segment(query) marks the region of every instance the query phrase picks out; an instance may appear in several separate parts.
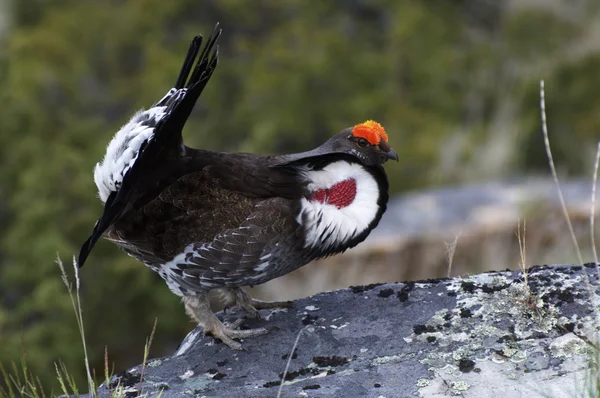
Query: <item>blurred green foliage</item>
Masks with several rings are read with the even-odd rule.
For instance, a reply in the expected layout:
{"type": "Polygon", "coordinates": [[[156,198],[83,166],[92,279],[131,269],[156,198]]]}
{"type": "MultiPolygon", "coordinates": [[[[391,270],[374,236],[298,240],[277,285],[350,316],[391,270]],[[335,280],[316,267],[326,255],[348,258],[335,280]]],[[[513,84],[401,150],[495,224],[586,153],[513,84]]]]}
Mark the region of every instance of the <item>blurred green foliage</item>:
{"type": "MultiPolygon", "coordinates": [[[[187,127],[185,137],[188,145],[218,150],[276,153],[306,150],[316,146],[341,129],[372,117],[384,124],[401,161],[387,167],[394,191],[525,173],[546,166],[539,130],[538,79],[546,78],[549,121],[554,148],[560,165],[573,174],[588,172],[600,126],[600,51],[593,34],[600,28],[598,6],[592,1],[559,7],[509,6],[508,2],[361,0],[341,1],[141,0],[119,1],[67,0],[21,0],[13,2],[11,25],[0,46],[0,339],[0,362],[19,359],[22,351],[45,385],[56,386],[53,362],[60,358],[79,379],[84,381],[81,346],[68,296],[53,260],[57,252],[65,256],[77,252],[101,212],[91,172],[113,134],[136,109],[148,106],[163,96],[175,79],[190,39],[199,32],[208,34],[217,20],[224,30],[220,51],[220,64],[187,127]]],[[[82,273],[84,316],[93,368],[101,375],[105,344],[118,371],[141,360],[146,335],[159,317],[152,355],[168,355],[192,326],[181,306],[159,278],[109,244],[100,243],[82,273]]]]}

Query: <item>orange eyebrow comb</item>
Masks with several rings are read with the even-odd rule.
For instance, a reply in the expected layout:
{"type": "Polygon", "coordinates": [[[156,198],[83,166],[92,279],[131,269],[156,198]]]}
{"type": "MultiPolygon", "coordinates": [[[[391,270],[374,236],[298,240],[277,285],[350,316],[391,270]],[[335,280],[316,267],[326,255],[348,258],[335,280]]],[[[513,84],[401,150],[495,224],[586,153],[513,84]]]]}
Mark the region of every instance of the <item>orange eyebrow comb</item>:
{"type": "Polygon", "coordinates": [[[364,138],[372,145],[379,145],[382,139],[386,142],[388,141],[388,137],[386,132],[382,125],[375,121],[371,120],[364,121],[366,122],[355,125],[352,131],[352,135],[356,137],[364,138]]]}

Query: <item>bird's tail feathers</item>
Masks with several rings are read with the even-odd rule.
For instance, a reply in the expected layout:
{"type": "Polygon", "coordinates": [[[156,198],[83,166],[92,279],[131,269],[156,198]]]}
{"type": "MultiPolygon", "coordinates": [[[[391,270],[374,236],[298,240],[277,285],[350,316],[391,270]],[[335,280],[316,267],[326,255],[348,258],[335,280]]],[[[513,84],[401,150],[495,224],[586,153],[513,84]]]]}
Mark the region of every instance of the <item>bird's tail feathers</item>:
{"type": "Polygon", "coordinates": [[[104,159],[96,166],[94,177],[99,190],[100,197],[105,204],[104,213],[96,225],[92,234],[81,250],[78,263],[81,267],[97,240],[129,210],[139,208],[158,194],[162,188],[157,174],[164,172],[164,162],[166,158],[180,155],[183,148],[182,130],[194,106],[216,67],[218,62],[218,48],[217,43],[221,31],[218,22],[201,53],[202,35],[194,36],[174,87],[150,109],[136,113],[132,119],[117,133],[109,145],[104,159]]]}

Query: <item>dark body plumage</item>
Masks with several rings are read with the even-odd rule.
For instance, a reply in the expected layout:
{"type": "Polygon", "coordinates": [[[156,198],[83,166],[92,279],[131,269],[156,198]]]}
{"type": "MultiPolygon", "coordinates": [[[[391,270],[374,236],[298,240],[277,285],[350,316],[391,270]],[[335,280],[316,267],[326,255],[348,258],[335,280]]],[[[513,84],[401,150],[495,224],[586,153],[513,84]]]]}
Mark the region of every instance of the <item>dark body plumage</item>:
{"type": "MultiPolygon", "coordinates": [[[[303,227],[296,220],[300,211],[299,199],[310,195],[306,187],[307,181],[296,170],[303,169],[309,161],[283,167],[269,164],[277,164],[279,159],[247,154],[230,154],[186,149],[193,154],[188,161],[194,171],[184,174],[173,182],[167,177],[159,195],[138,210],[130,211],[108,229],[107,236],[128,253],[163,275],[168,271],[160,267],[171,261],[191,245],[190,250],[171,264],[171,277],[183,294],[190,292],[203,292],[218,287],[234,287],[260,284],[289,272],[315,259],[344,251],[364,240],[368,232],[335,247],[322,247],[306,250],[303,227]],[[268,270],[254,270],[262,262],[261,257],[270,254],[268,270]]],[[[371,166],[370,170],[386,189],[387,180],[380,166],[371,166]]],[[[378,223],[387,203],[387,188],[380,199],[381,212],[373,221],[372,228],[378,223]]]]}
{"type": "Polygon", "coordinates": [[[221,153],[189,148],[182,143],[182,129],[196,101],[217,65],[217,40],[221,31],[217,28],[200,54],[201,35],[194,39],[174,88],[149,110],[138,113],[118,132],[109,145],[104,159],[95,169],[95,180],[105,206],[103,214],[80,253],[79,262],[81,267],[96,241],[103,236],[160,274],[174,293],[183,297],[188,313],[208,330],[234,348],[242,347],[231,338],[244,337],[265,333],[265,329],[242,331],[222,325],[210,310],[206,294],[216,288],[223,293],[228,304],[239,305],[255,316],[259,308],[268,308],[282,304],[261,302],[248,297],[239,287],[260,284],[290,272],[316,259],[344,251],[362,242],[383,216],[388,199],[388,181],[382,165],[387,159],[398,159],[387,143],[387,136],[380,125],[370,121],[362,125],[367,133],[351,128],[342,131],[315,150],[297,154],[277,156],[221,153]],[[376,134],[371,127],[376,125],[384,132],[376,134]]]}

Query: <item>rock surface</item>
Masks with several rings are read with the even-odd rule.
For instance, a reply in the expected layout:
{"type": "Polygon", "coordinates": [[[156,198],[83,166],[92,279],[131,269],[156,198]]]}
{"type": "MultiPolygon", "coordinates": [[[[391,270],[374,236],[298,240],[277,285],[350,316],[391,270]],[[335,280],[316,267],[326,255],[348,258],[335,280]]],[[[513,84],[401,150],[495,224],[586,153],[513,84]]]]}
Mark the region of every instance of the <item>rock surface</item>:
{"type": "MultiPolygon", "coordinates": [[[[370,234],[365,243],[376,243],[382,239],[436,234],[442,231],[461,229],[466,230],[479,227],[497,228],[507,225],[514,226],[519,218],[535,218],[531,211],[542,207],[560,209],[561,207],[554,182],[550,179],[540,178],[529,178],[511,181],[499,181],[432,189],[398,195],[391,198],[385,215],[376,229],[370,234]]],[[[579,213],[589,218],[591,205],[590,201],[592,186],[590,179],[562,181],[561,188],[569,212],[572,217],[579,213]]]]}
{"type": "MultiPolygon", "coordinates": [[[[372,285],[322,293],[296,302],[295,307],[287,310],[261,311],[263,320],[246,320],[244,327],[275,326],[279,328],[268,335],[242,341],[247,351],[235,352],[196,329],[189,334],[172,357],[149,360],[144,370],[143,382],[140,382],[141,365],[113,376],[109,386],[100,386],[100,396],[107,396],[118,387],[132,397],[143,393],[154,397],[162,391],[162,397],[277,397],[288,358],[292,355],[282,388],[281,397],[443,397],[447,396],[480,397],[570,397],[582,395],[598,381],[598,365],[589,365],[600,356],[591,344],[598,335],[600,299],[598,264],[580,266],[535,266],[528,271],[528,288],[520,271],[493,272],[461,278],[429,280],[418,282],[372,285]],[[295,340],[299,335],[298,344],[292,354],[295,340]]],[[[218,314],[227,321],[235,320],[242,312],[231,312],[218,314]]]]}

